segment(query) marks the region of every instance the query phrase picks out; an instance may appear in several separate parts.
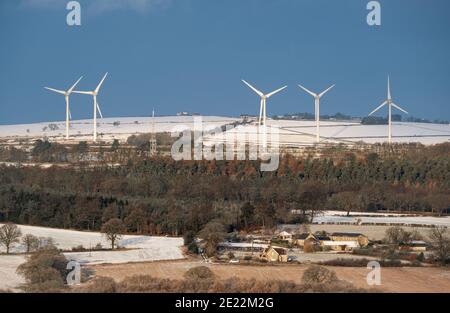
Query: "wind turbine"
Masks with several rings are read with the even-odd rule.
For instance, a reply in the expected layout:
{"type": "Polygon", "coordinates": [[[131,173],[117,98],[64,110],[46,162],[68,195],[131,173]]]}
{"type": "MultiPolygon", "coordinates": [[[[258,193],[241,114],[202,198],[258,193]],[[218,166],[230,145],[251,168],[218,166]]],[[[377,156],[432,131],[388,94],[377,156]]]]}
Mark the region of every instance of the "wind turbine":
{"type": "Polygon", "coordinates": [[[241,81],[244,83],[251,89],[261,98],[260,103],[260,108],[259,119],[258,121],[259,125],[266,125],[266,100],[277,93],[288,87],[286,86],[285,86],[267,94],[264,94],[260,91],[244,80],[241,81]]]}
{"type": "Polygon", "coordinates": [[[94,122],[93,137],[93,141],[96,142],[97,140],[97,109],[99,112],[102,119],[103,117],[100,108],[97,102],[97,96],[103,83],[106,78],[108,74],[107,72],[103,77],[99,84],[94,91],[72,91],[75,93],[88,95],[92,95],[93,97],[93,114],[94,122]]]}
{"type": "Polygon", "coordinates": [[[315,101],[315,109],[316,129],[316,143],[320,142],[320,100],[323,95],[324,95],[335,86],[334,83],[333,85],[329,87],[321,93],[317,94],[300,85],[298,85],[298,86],[313,97],[314,97],[315,101]]]}
{"type": "Polygon", "coordinates": [[[44,87],[45,89],[64,95],[66,104],[66,140],[70,139],[69,138],[69,126],[70,128],[69,120],[72,119],[70,111],[70,107],[69,98],[75,88],[82,78],[81,76],[75,83],[75,84],[66,91],[56,89],[47,87],[44,87]]]}
{"type": "Polygon", "coordinates": [[[390,79],[388,75],[388,81],[387,98],[383,103],[369,114],[369,116],[370,116],[387,104],[388,106],[388,139],[389,145],[392,141],[392,107],[394,107],[399,110],[407,114],[409,114],[408,112],[403,109],[398,105],[395,104],[392,99],[391,94],[390,83],[390,79]]]}

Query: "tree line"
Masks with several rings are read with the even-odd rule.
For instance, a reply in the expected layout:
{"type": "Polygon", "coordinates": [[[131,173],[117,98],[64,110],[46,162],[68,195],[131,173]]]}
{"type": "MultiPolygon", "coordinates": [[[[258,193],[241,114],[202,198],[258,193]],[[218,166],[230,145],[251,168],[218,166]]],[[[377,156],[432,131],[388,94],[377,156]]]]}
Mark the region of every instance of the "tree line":
{"type": "Polygon", "coordinates": [[[115,218],[122,221],[127,232],[153,234],[182,235],[189,231],[197,233],[210,221],[219,221],[229,230],[257,227],[272,227],[278,223],[292,223],[311,222],[320,210],[337,209],[351,211],[377,211],[382,210],[426,213],[439,215],[447,214],[450,204],[450,144],[430,148],[416,149],[414,153],[402,153],[401,158],[397,155],[362,154],[344,151],[337,157],[303,157],[288,155],[281,156],[279,170],[272,172],[261,172],[259,161],[175,161],[167,157],[129,159],[127,163],[117,167],[100,164],[95,166],[59,167],[45,168],[0,166],[0,222],[8,221],[23,224],[91,230],[100,230],[104,223],[115,218]]]}

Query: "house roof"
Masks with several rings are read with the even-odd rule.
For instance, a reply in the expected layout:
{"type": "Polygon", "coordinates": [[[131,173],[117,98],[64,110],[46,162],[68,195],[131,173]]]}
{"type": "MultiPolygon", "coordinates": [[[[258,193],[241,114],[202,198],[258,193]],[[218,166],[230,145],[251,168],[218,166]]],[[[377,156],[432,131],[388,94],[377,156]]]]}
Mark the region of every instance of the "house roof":
{"type": "Polygon", "coordinates": [[[408,243],[401,243],[400,245],[404,246],[419,247],[428,247],[428,245],[425,241],[419,240],[414,240],[408,243]]]}
{"type": "Polygon", "coordinates": [[[301,234],[296,236],[296,239],[300,239],[302,240],[306,239],[309,235],[309,233],[303,233],[301,234]]]}
{"type": "Polygon", "coordinates": [[[363,234],[359,233],[352,233],[338,232],[334,232],[336,233],[332,233],[331,236],[342,237],[355,237],[364,236],[363,234]]]}
{"type": "Polygon", "coordinates": [[[272,248],[280,255],[286,255],[287,253],[285,249],[281,248],[272,248]]]}
{"type": "Polygon", "coordinates": [[[285,231],[284,231],[280,233],[279,232],[279,236],[291,236],[291,234],[285,231]]]}

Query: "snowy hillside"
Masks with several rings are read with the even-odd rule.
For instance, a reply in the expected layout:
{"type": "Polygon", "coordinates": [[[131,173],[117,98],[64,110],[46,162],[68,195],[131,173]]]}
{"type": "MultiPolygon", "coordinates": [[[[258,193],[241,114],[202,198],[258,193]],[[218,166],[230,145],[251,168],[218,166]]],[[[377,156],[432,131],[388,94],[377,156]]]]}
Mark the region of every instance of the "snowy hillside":
{"type": "Polygon", "coordinates": [[[325,223],[331,223],[335,224],[344,223],[356,224],[358,220],[363,223],[374,224],[388,224],[393,225],[397,224],[413,226],[421,226],[425,225],[430,226],[441,226],[450,227],[450,217],[448,216],[443,217],[423,216],[416,216],[400,214],[384,213],[355,212],[351,212],[349,217],[346,212],[338,211],[324,211],[323,215],[314,218],[314,223],[320,224],[325,223]]]}
{"type": "MultiPolygon", "coordinates": [[[[387,125],[363,125],[353,122],[338,122],[322,121],[320,127],[321,143],[341,144],[353,144],[358,142],[362,142],[371,144],[376,143],[382,143],[387,141],[388,128],[387,125]]],[[[393,142],[398,143],[415,143],[419,142],[427,145],[448,142],[450,142],[450,126],[445,124],[407,123],[399,123],[393,123],[393,142]]],[[[268,137],[270,133],[269,127],[277,127],[279,131],[280,145],[294,147],[309,146],[315,144],[316,127],[314,121],[268,120],[268,137]]],[[[231,131],[235,133],[242,132],[251,134],[257,132],[256,127],[245,125],[241,125],[231,131]]]]}
{"type": "MultiPolygon", "coordinates": [[[[83,252],[76,253],[72,252],[64,253],[67,259],[76,261],[82,264],[127,263],[132,262],[145,262],[150,261],[184,259],[181,249],[183,245],[183,238],[178,238],[143,236],[136,236],[126,235],[119,242],[119,246],[128,250],[116,251],[105,251],[83,252]]],[[[100,244],[104,247],[108,247],[109,244],[101,233],[93,232],[86,232],[40,227],[19,225],[22,235],[31,234],[38,237],[51,237],[59,249],[68,250],[81,245],[87,249],[100,244]]],[[[0,255],[0,289],[16,288],[24,281],[22,277],[16,273],[16,268],[26,260],[24,255],[0,255]]],[[[16,244],[11,250],[12,253],[23,253],[25,250],[24,246],[20,244],[16,244]]],[[[0,247],[0,253],[4,251],[4,247],[0,247]]]]}
{"type": "MultiPolygon", "coordinates": [[[[387,141],[388,125],[363,125],[354,122],[338,121],[322,121],[320,127],[321,143],[339,143],[350,144],[362,141],[366,143],[381,143],[387,141]]],[[[437,124],[417,123],[395,122],[393,126],[393,141],[399,143],[419,142],[425,144],[434,144],[446,142],[450,142],[450,126],[446,124],[437,124]]],[[[99,139],[108,142],[117,139],[124,141],[133,134],[147,133],[152,131],[152,119],[148,117],[128,117],[126,118],[106,118],[98,120],[98,129],[99,139]]],[[[53,141],[64,141],[65,127],[65,121],[15,125],[0,125],[0,140],[16,141],[20,139],[29,139],[48,138],[53,141]]],[[[268,118],[268,126],[278,127],[280,131],[280,145],[294,146],[306,146],[314,144],[316,130],[314,121],[272,120],[268,118]]],[[[167,116],[165,117],[155,117],[154,124],[155,132],[162,132],[181,131],[185,129],[194,129],[194,116],[167,116]]],[[[70,135],[70,141],[91,140],[93,127],[92,120],[76,120],[71,122],[70,135]]],[[[203,116],[203,129],[207,130],[243,120],[239,118],[213,116],[203,116]]],[[[241,125],[231,131],[251,133],[255,131],[255,127],[248,125],[241,125]]]]}
{"type": "MultiPolygon", "coordinates": [[[[124,251],[109,251],[65,253],[68,259],[75,260],[83,264],[116,263],[139,262],[147,261],[180,259],[184,258],[181,249],[183,245],[183,238],[140,236],[126,235],[117,243],[120,247],[129,249],[124,251]]],[[[104,248],[108,248],[109,244],[101,233],[95,232],[87,232],[68,230],[29,226],[19,226],[23,235],[27,234],[31,234],[38,237],[52,237],[58,249],[69,250],[75,247],[82,246],[86,249],[92,248],[99,244],[104,248]]],[[[16,244],[11,250],[12,253],[21,253],[25,251],[25,247],[20,244],[16,244]]],[[[0,252],[4,252],[4,247],[0,247],[0,252]]]]}
{"type": "MultiPolygon", "coordinates": [[[[148,133],[152,131],[152,118],[148,117],[127,117],[123,118],[110,118],[98,119],[98,127],[97,129],[99,140],[111,141],[114,139],[125,140],[133,134],[148,133]]],[[[65,121],[59,121],[57,122],[45,122],[32,124],[10,125],[0,125],[0,139],[7,139],[12,140],[22,138],[41,138],[46,137],[54,141],[65,141],[65,121]]],[[[155,117],[154,122],[155,132],[162,132],[181,131],[194,128],[194,117],[190,116],[168,116],[166,117],[155,117]]],[[[75,120],[71,122],[70,133],[71,141],[92,140],[93,124],[92,120],[75,120]]],[[[205,130],[221,126],[241,119],[238,118],[220,117],[212,116],[199,117],[203,120],[205,130]]]]}

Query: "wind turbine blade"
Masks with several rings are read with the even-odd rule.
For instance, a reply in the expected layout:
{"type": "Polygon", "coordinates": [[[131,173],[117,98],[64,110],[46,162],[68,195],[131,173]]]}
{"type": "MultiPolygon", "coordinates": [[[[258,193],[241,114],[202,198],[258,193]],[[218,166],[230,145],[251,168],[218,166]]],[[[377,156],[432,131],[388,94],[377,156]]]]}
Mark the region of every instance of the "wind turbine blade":
{"type": "Polygon", "coordinates": [[[80,94],[90,95],[94,95],[94,92],[90,91],[75,91],[74,89],[73,93],[80,94]]]}
{"type": "Polygon", "coordinates": [[[264,94],[260,91],[244,80],[241,81],[244,83],[250,88],[257,94],[261,97],[264,97],[264,94]]]}
{"type": "Polygon", "coordinates": [[[97,101],[97,109],[99,113],[101,118],[103,119],[103,117],[102,113],[100,109],[99,103],[97,101]]]}
{"type": "Polygon", "coordinates": [[[70,109],[68,110],[69,116],[69,120],[72,120],[72,117],[70,109]]]}
{"type": "Polygon", "coordinates": [[[321,97],[334,87],[336,86],[334,84],[328,88],[321,93],[320,92],[319,97],[321,97]]]}
{"type": "Polygon", "coordinates": [[[298,85],[299,87],[309,94],[314,97],[317,97],[317,94],[309,90],[301,85],[298,85]]]}
{"type": "Polygon", "coordinates": [[[96,93],[98,93],[102,85],[108,74],[107,72],[103,77],[101,81],[95,90],[96,93]]]}
{"type": "Polygon", "coordinates": [[[410,114],[405,110],[400,107],[401,106],[394,104],[396,103],[391,103],[393,107],[394,107],[403,112],[407,114],[410,114]]]}
{"type": "Polygon", "coordinates": [[[385,105],[387,104],[387,101],[384,101],[384,102],[369,114],[369,116],[370,116],[380,109],[385,105]]]}
{"type": "Polygon", "coordinates": [[[287,88],[287,86],[285,86],[283,87],[278,89],[266,95],[266,98],[269,98],[279,92],[287,88]]]}
{"type": "Polygon", "coordinates": [[[65,91],[55,89],[47,87],[44,87],[45,89],[61,94],[65,95],[65,91]]]}
{"type": "Polygon", "coordinates": [[[75,83],[68,91],[68,94],[72,93],[72,92],[74,89],[76,87],[83,77],[80,77],[75,83]]]}

